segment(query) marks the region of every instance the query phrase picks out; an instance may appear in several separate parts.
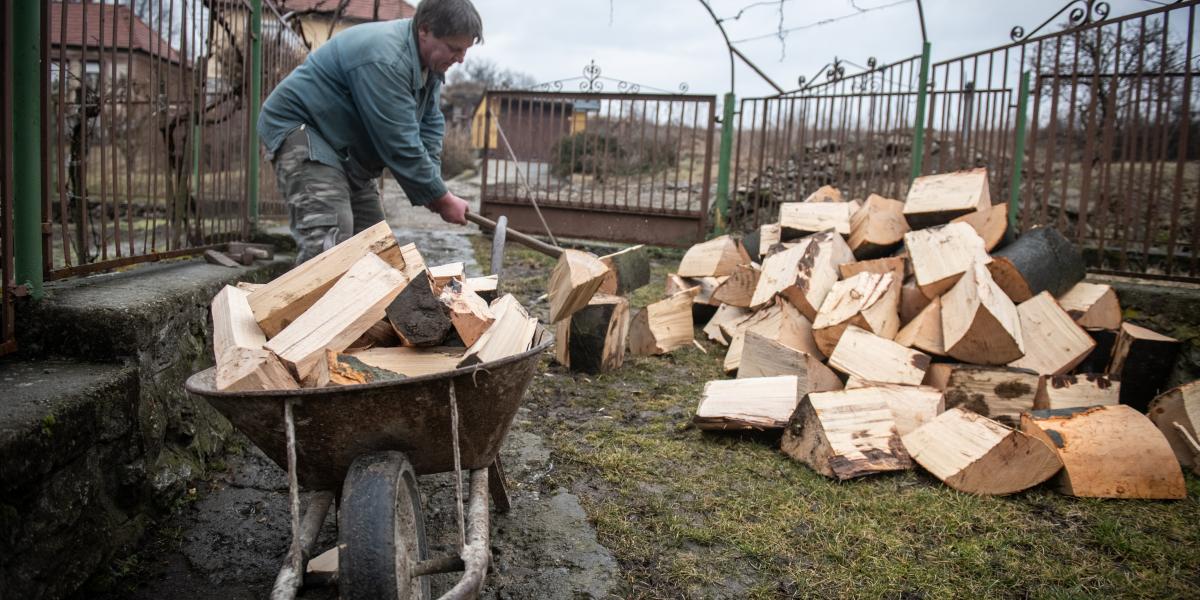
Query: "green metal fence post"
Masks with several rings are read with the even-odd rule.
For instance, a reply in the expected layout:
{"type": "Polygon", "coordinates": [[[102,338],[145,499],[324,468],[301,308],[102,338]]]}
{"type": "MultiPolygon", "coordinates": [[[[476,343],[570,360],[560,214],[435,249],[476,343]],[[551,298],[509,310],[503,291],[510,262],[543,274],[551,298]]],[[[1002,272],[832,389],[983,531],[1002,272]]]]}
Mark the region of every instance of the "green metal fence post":
{"type": "Polygon", "coordinates": [[[251,10],[250,22],[251,40],[251,61],[249,104],[248,150],[247,171],[247,187],[248,217],[252,229],[257,229],[259,213],[259,179],[260,153],[258,132],[256,128],[261,104],[262,84],[262,48],[261,44],[262,24],[262,0],[250,0],[251,10]]]}
{"type": "Polygon", "coordinates": [[[716,217],[713,224],[715,233],[722,233],[726,228],[729,206],[729,185],[733,136],[733,120],[735,104],[735,94],[731,91],[724,96],[722,127],[718,172],[717,197],[717,206],[716,217]]]}
{"type": "Polygon", "coordinates": [[[12,80],[14,205],[14,260],[16,285],[25,285],[33,298],[40,298],[43,293],[42,217],[41,142],[41,66],[40,46],[42,1],[21,1],[13,4],[11,31],[2,32],[12,38],[12,80]]]}
{"type": "Polygon", "coordinates": [[[926,109],[930,63],[930,50],[932,45],[928,42],[924,42],[921,61],[921,68],[919,78],[919,83],[912,150],[912,167],[910,177],[910,182],[921,175],[924,150],[924,132],[926,117],[926,109]]]}
{"type": "Polygon", "coordinates": [[[1008,214],[1008,226],[1010,231],[1016,231],[1021,187],[1027,129],[1026,118],[1028,99],[1030,92],[1030,71],[1025,71],[1022,75],[1019,88],[1017,111],[1015,124],[1016,134],[1014,149],[1014,156],[1008,214]]]}

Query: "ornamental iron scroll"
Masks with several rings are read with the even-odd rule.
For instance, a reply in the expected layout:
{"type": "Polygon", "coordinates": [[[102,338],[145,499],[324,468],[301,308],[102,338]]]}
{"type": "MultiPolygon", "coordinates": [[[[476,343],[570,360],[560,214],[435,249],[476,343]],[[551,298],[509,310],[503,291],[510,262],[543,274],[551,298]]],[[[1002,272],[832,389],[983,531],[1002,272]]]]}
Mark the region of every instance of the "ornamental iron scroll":
{"type": "Polygon", "coordinates": [[[1012,28],[1010,32],[1011,41],[1019,42],[1029,39],[1048,25],[1066,11],[1068,20],[1065,28],[1070,29],[1096,22],[1102,21],[1107,18],[1110,12],[1110,7],[1107,2],[1094,0],[1071,0],[1045,21],[1027,34],[1024,28],[1019,25],[1012,28]]]}
{"type": "MultiPolygon", "coordinates": [[[[619,93],[636,94],[645,89],[660,93],[672,93],[663,89],[624,80],[616,79],[604,76],[602,70],[593,59],[582,70],[583,75],[536,84],[529,89],[533,91],[562,92],[567,85],[577,85],[580,92],[589,93],[604,93],[606,83],[614,84],[619,93]]],[[[685,82],[681,82],[678,87],[679,93],[686,93],[690,86],[685,82]]]]}
{"type": "MultiPolygon", "coordinates": [[[[833,60],[819,69],[810,79],[800,75],[797,79],[800,92],[816,86],[828,83],[835,83],[847,77],[845,63],[863,69],[863,74],[872,73],[882,68],[875,57],[868,57],[866,68],[835,56],[833,60]]],[[[863,77],[852,84],[855,91],[863,92],[878,89],[879,83],[874,77],[863,77]]]]}

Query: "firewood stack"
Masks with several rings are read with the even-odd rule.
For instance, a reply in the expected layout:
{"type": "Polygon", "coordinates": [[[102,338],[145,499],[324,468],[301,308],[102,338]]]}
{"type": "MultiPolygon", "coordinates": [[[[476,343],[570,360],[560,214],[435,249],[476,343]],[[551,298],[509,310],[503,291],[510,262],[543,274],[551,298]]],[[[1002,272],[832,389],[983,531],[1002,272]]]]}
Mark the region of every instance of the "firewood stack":
{"type": "Polygon", "coordinates": [[[227,286],[211,302],[217,390],[233,392],[290,389],[366,383],[438,373],[518,354],[531,348],[538,323],[512,295],[505,295],[488,303],[480,293],[496,294],[494,278],[465,279],[461,263],[428,267],[414,245],[400,246],[386,223],[380,222],[268,283],[227,286]]]}
{"type": "Polygon", "coordinates": [[[737,378],[708,383],[694,420],[703,429],[782,429],[782,451],[824,475],[844,479],[919,465],[955,489],[978,494],[1012,494],[1056,477],[1058,489],[1068,494],[1101,497],[1180,498],[1185,495],[1181,466],[1200,469],[1196,383],[1161,395],[1180,345],[1176,340],[1123,321],[1118,299],[1111,286],[1087,282],[1080,250],[1051,227],[1033,229],[1016,236],[1007,231],[1006,205],[992,205],[985,168],[917,178],[904,202],[872,195],[861,204],[826,186],[803,202],[781,204],[779,223],[766,224],[747,239],[748,253],[738,241],[724,236],[692,247],[667,283],[669,298],[658,303],[681,315],[684,291],[712,311],[702,330],[710,340],[728,346],[724,370],[737,378]]]}

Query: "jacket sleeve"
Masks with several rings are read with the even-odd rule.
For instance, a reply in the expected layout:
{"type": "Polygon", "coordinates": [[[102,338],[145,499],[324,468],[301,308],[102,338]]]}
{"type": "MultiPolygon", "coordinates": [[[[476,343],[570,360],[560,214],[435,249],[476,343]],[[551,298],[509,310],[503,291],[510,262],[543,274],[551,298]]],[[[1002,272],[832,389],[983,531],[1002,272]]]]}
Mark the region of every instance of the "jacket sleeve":
{"type": "MultiPolygon", "coordinates": [[[[422,131],[424,117],[417,114],[416,101],[408,91],[414,86],[403,66],[368,63],[350,70],[347,79],[356,108],[368,133],[371,144],[414,205],[425,205],[445,194],[447,189],[440,176],[440,166],[433,157],[422,131]]],[[[436,148],[440,156],[440,140],[436,148]]]]}
{"type": "Polygon", "coordinates": [[[428,155],[435,164],[440,175],[442,153],[445,128],[444,116],[440,107],[441,86],[439,86],[431,99],[422,120],[421,127],[421,138],[428,155]]]}

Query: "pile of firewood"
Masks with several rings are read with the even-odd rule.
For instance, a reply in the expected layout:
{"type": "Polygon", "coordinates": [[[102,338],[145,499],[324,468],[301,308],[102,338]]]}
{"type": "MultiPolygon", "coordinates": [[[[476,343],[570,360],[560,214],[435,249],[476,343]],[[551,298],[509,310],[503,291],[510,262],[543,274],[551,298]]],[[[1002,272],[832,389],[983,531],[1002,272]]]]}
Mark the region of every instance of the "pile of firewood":
{"type": "Polygon", "coordinates": [[[538,323],[511,294],[498,298],[496,277],[465,278],[462,263],[428,267],[414,244],[400,246],[386,223],[378,223],[266,284],[241,283],[223,288],[211,302],[217,389],[224,391],[278,390],[367,383],[442,372],[516,355],[530,349],[538,323]]]}
{"type": "Polygon", "coordinates": [[[1071,495],[1099,497],[1180,498],[1186,495],[1181,467],[1197,465],[1196,427],[1200,425],[1200,381],[1159,395],[1180,349],[1178,341],[1123,321],[1118,298],[1110,286],[1085,282],[1081,252],[1052,228],[1036,228],[1016,237],[1007,232],[1006,205],[991,205],[985,169],[917,178],[904,202],[872,195],[860,204],[826,185],[803,202],[782,203],[779,222],[764,226],[741,241],[725,236],[692,247],[666,285],[668,296],[638,316],[645,325],[630,341],[635,353],[660,353],[691,343],[693,315],[707,319],[702,332],[728,348],[723,367],[737,378],[708,382],[693,421],[703,429],[782,429],[782,452],[837,480],[921,466],[951,487],[972,493],[1007,495],[1057,477],[1058,488],[1071,495]]]}

